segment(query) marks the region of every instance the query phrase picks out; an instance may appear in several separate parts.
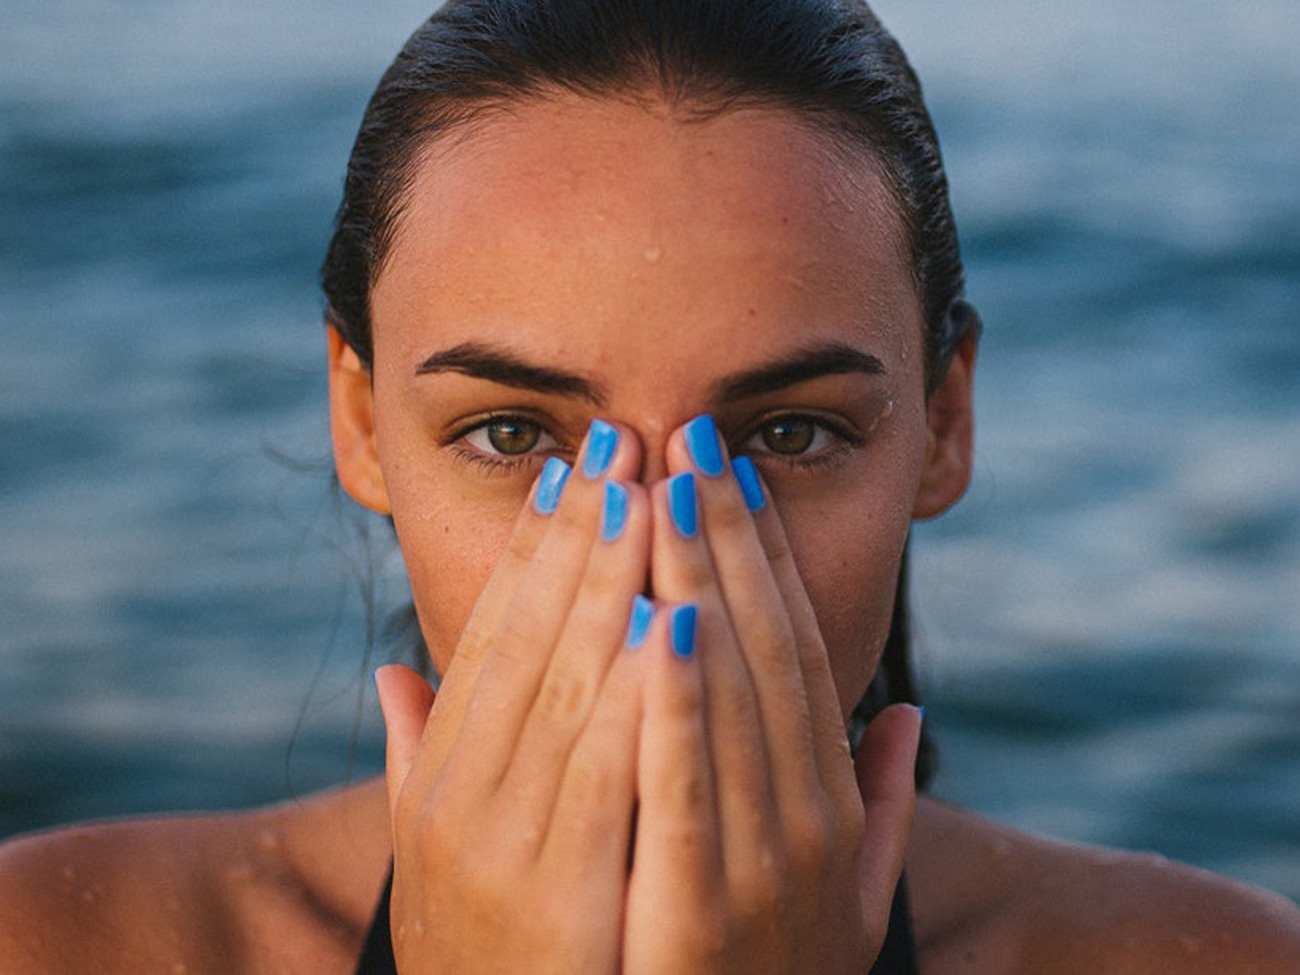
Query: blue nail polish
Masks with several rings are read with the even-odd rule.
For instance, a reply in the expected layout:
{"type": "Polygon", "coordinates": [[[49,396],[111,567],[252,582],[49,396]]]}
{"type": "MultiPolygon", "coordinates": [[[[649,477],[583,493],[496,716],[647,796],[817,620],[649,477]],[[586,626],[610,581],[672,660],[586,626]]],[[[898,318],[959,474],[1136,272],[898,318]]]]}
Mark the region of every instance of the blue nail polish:
{"type": "Polygon", "coordinates": [[[672,648],[677,657],[681,659],[689,659],[693,656],[695,647],[698,611],[696,606],[691,603],[677,607],[673,612],[671,626],[672,648]]]}
{"type": "Polygon", "coordinates": [[[585,477],[592,479],[599,477],[607,471],[612,461],[617,448],[619,438],[617,429],[602,420],[596,419],[591,423],[587,438],[586,449],[582,466],[582,472],[585,477]]]}
{"type": "Polygon", "coordinates": [[[567,464],[558,458],[552,457],[547,460],[539,477],[534,502],[535,510],[542,514],[552,514],[558,505],[566,482],[571,470],[567,464]]]}
{"type": "Polygon", "coordinates": [[[719,444],[716,423],[710,415],[702,415],[689,422],[684,429],[685,442],[693,462],[702,473],[710,477],[717,477],[724,473],[725,463],[719,444]]]}
{"type": "Polygon", "coordinates": [[[688,471],[673,477],[668,483],[670,515],[675,526],[681,535],[687,538],[693,538],[698,532],[698,523],[696,489],[694,475],[688,471]]]}
{"type": "Polygon", "coordinates": [[[605,485],[604,505],[602,513],[601,536],[604,541],[611,542],[617,540],[622,534],[626,521],[628,506],[628,492],[624,486],[614,481],[608,481],[605,485]]]}
{"type": "Polygon", "coordinates": [[[638,594],[634,599],[626,639],[626,647],[632,651],[644,645],[654,614],[654,604],[648,599],[638,594]]]}
{"type": "Polygon", "coordinates": [[[927,710],[925,705],[918,705],[917,708],[921,719],[923,723],[926,717],[927,710]]]}
{"type": "Polygon", "coordinates": [[[742,455],[733,459],[732,464],[733,471],[747,506],[751,512],[758,511],[766,505],[761,482],[751,459],[747,456],[742,455]]]}

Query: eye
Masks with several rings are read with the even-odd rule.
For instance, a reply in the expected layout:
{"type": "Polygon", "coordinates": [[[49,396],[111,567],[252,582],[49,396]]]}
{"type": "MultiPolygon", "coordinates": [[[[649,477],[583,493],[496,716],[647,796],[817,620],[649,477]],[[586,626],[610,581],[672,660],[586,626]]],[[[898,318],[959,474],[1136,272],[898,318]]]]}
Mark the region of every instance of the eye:
{"type": "Polygon", "coordinates": [[[765,421],[751,434],[741,446],[742,451],[774,454],[782,457],[791,458],[822,452],[842,438],[825,424],[811,417],[798,415],[782,415],[765,421]]]}
{"type": "Polygon", "coordinates": [[[486,420],[462,435],[463,443],[485,457],[494,459],[521,458],[534,453],[556,449],[558,442],[537,422],[522,416],[497,416],[486,420]]]}

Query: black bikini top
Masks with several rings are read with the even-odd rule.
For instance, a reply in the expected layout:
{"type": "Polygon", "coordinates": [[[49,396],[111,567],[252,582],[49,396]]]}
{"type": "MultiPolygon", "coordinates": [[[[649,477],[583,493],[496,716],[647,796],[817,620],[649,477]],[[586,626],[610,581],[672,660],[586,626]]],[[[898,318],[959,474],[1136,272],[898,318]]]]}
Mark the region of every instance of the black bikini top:
{"type": "MultiPolygon", "coordinates": [[[[896,889],[885,941],[878,958],[870,970],[869,975],[918,975],[909,904],[904,882],[901,879],[896,889]]],[[[398,975],[391,940],[389,905],[392,880],[390,873],[365,942],[355,975],[398,975]]]]}

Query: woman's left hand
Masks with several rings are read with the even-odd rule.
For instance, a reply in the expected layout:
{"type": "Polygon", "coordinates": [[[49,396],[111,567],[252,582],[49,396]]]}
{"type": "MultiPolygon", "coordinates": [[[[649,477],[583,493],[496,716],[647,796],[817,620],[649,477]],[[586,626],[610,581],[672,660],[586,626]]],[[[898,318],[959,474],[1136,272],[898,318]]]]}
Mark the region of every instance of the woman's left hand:
{"type": "MultiPolygon", "coordinates": [[[[921,717],[914,707],[892,707],[875,719],[861,745],[856,774],[823,640],[770,498],[751,513],[711,421],[697,421],[672,436],[667,458],[674,477],[654,487],[653,589],[660,609],[648,639],[638,777],[639,810],[623,940],[624,972],[758,972],[865,973],[883,943],[894,891],[902,866],[915,803],[913,771],[921,717]]],[[[755,476],[750,481],[752,503],[763,493],[755,476]]]]}

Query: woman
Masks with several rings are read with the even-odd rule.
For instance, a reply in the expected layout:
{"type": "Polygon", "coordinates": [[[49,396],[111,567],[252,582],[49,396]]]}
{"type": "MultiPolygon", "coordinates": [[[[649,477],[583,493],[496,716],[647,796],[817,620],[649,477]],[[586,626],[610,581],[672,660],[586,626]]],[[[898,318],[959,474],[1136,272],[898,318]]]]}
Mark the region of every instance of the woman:
{"type": "Polygon", "coordinates": [[[15,971],[464,971],[1293,972],[1300,966],[1300,918],[1282,900],[1159,860],[1050,844],[914,796],[920,713],[902,702],[879,711],[851,756],[846,723],[860,703],[901,680],[880,661],[905,638],[898,595],[909,524],[955,504],[970,477],[976,344],[937,143],[903,54],[863,7],[845,2],[453,2],[412,38],[373,98],[357,141],[326,269],[332,425],[338,480],[360,504],[393,519],[440,692],[405,667],[377,675],[389,738],[386,778],[266,811],[89,826],[13,842],[0,855],[0,954],[15,971]]]}

